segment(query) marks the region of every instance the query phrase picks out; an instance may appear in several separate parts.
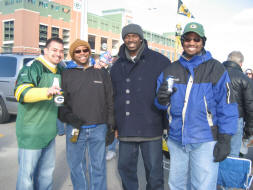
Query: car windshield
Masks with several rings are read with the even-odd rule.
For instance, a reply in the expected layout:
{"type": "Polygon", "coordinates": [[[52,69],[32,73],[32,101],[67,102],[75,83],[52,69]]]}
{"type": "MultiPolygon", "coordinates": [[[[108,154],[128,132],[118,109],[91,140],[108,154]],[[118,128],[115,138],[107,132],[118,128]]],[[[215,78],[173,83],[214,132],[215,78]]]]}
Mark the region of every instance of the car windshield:
{"type": "Polygon", "coordinates": [[[14,77],[16,73],[17,61],[18,60],[14,57],[2,56],[0,56],[0,77],[14,77]]]}

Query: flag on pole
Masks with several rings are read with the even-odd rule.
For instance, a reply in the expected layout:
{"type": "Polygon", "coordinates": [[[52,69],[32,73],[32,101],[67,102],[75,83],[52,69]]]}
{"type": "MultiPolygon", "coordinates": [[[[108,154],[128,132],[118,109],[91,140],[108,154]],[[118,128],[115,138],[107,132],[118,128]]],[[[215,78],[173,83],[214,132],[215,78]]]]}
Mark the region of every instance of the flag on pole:
{"type": "Polygon", "coordinates": [[[181,0],[178,0],[178,8],[177,13],[188,17],[191,18],[195,18],[189,10],[183,3],[181,0]]]}

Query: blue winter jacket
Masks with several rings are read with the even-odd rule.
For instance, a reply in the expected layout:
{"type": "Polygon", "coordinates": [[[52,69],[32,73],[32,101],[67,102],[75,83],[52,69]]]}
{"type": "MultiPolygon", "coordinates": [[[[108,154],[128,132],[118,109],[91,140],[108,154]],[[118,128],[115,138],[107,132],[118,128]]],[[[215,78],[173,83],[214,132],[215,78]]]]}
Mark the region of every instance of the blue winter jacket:
{"type": "Polygon", "coordinates": [[[161,136],[163,131],[163,120],[162,111],[157,110],[154,104],[154,100],[156,95],[156,82],[157,78],[162,71],[170,62],[168,58],[148,48],[146,40],[144,40],[144,49],[139,58],[137,58],[134,62],[126,57],[125,48],[126,48],[124,44],[120,48],[118,60],[113,65],[110,72],[114,91],[114,103],[116,124],[120,137],[154,137],[161,136]]]}
{"type": "Polygon", "coordinates": [[[230,80],[228,74],[223,65],[216,60],[212,58],[210,52],[203,51],[203,54],[194,56],[192,59],[188,60],[181,56],[179,60],[169,65],[159,76],[157,82],[157,91],[164,79],[167,79],[168,75],[172,75],[179,80],[175,82],[174,86],[177,90],[171,97],[171,102],[169,106],[161,106],[155,98],[155,105],[160,109],[167,110],[169,121],[169,137],[183,145],[194,143],[199,143],[217,140],[217,133],[233,135],[237,129],[238,112],[236,103],[231,93],[230,80]]]}

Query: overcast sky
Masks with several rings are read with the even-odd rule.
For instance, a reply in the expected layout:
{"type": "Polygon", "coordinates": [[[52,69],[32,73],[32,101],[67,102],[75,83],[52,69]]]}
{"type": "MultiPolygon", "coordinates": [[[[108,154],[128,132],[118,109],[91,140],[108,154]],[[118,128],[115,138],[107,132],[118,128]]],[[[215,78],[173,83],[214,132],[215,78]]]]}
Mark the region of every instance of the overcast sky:
{"type": "Polygon", "coordinates": [[[104,1],[96,0],[88,0],[88,11],[96,14],[101,15],[101,10],[120,8],[125,8],[130,10],[133,12],[134,22],[141,25],[143,29],[148,30],[162,34],[164,32],[174,32],[176,24],[179,23],[183,26],[188,22],[193,21],[199,22],[203,24],[207,38],[206,49],[212,53],[213,57],[222,62],[226,60],[228,54],[234,50],[239,50],[244,54],[245,58],[243,69],[250,67],[253,69],[253,0],[182,0],[189,10],[194,15],[195,19],[191,19],[177,14],[177,6],[178,0],[108,0],[104,1]]]}

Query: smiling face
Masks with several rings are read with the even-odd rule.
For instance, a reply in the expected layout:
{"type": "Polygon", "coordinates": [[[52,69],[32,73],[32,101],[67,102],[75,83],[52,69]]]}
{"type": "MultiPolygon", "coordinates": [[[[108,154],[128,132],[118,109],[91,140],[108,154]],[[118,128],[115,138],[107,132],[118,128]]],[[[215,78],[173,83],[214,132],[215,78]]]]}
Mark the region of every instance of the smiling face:
{"type": "Polygon", "coordinates": [[[185,34],[183,44],[183,48],[188,57],[190,58],[197,54],[201,52],[204,46],[203,45],[203,41],[201,37],[197,34],[193,32],[190,32],[185,34]]]}
{"type": "Polygon", "coordinates": [[[78,65],[87,65],[89,64],[89,60],[90,54],[89,49],[85,46],[78,46],[74,51],[74,56],[73,60],[74,59],[78,65]]]}
{"type": "Polygon", "coordinates": [[[64,51],[63,44],[60,43],[56,41],[52,41],[44,50],[44,57],[47,61],[51,62],[51,63],[56,65],[61,62],[61,61],[64,57],[64,51]]]}
{"type": "Polygon", "coordinates": [[[131,56],[136,56],[139,48],[140,48],[142,41],[139,35],[137,34],[127,34],[124,38],[124,42],[131,56]]]}

